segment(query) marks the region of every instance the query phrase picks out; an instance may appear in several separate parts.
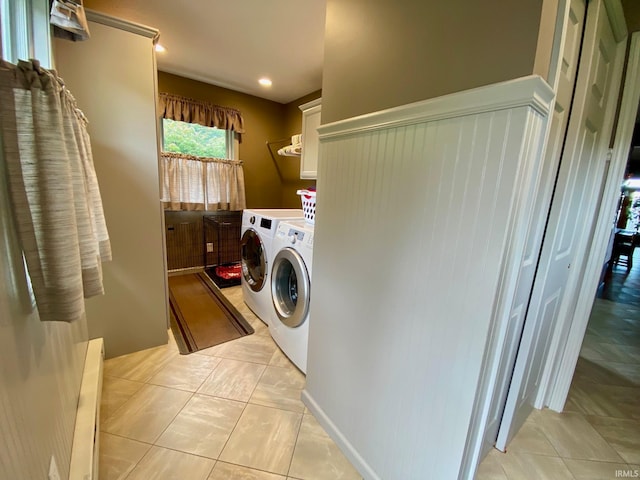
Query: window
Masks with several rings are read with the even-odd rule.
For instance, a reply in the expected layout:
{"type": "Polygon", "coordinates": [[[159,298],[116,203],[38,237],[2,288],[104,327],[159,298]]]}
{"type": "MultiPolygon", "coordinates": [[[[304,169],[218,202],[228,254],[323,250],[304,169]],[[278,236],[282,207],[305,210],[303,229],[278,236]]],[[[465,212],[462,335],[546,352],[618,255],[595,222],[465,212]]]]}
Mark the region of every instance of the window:
{"type": "Polygon", "coordinates": [[[197,124],[172,120],[164,118],[163,121],[163,151],[168,152],[186,154],[200,157],[213,158],[234,159],[236,150],[233,132],[230,130],[224,130],[213,127],[207,127],[197,124]]]}
{"type": "Polygon", "coordinates": [[[42,67],[47,68],[52,68],[49,16],[49,0],[13,0],[9,1],[1,0],[0,5],[0,44],[3,58],[10,62],[17,63],[19,59],[35,58],[39,60],[42,67]]]}
{"type": "Polygon", "coordinates": [[[235,109],[172,94],[161,92],[159,96],[159,108],[162,119],[162,150],[161,157],[162,181],[162,201],[165,209],[174,210],[241,210],[246,208],[242,163],[239,159],[239,140],[244,131],[242,114],[235,109]],[[188,123],[181,120],[190,119],[188,123]]]}
{"type": "MultiPolygon", "coordinates": [[[[49,0],[0,0],[0,56],[8,62],[17,63],[20,59],[37,58],[43,68],[52,68],[52,57],[49,18],[49,0]]],[[[24,265],[25,278],[32,307],[36,304],[25,256],[23,251],[22,258],[24,265]]]]}

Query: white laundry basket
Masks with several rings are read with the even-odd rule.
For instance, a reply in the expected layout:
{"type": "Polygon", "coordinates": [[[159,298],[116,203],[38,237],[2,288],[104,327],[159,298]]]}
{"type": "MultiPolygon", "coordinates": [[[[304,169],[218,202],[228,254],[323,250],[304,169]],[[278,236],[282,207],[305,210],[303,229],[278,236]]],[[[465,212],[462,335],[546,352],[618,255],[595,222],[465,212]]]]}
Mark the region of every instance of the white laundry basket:
{"type": "Polygon", "coordinates": [[[302,207],[303,212],[305,221],[310,224],[314,224],[315,222],[316,195],[316,191],[310,190],[298,190],[297,193],[301,197],[302,207]]]}

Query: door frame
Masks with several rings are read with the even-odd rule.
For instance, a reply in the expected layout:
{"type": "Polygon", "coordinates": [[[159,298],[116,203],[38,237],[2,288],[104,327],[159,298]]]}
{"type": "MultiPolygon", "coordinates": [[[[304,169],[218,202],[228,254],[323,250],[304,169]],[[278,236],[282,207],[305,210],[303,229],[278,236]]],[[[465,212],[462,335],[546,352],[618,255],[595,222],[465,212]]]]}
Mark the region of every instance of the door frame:
{"type": "MultiPolygon", "coordinates": [[[[504,395],[505,401],[509,382],[515,363],[515,354],[512,361],[507,360],[504,352],[510,348],[518,349],[520,336],[510,341],[505,338],[507,326],[503,326],[500,333],[492,333],[487,348],[490,356],[483,360],[487,365],[486,369],[491,372],[482,376],[478,385],[476,402],[459,474],[459,480],[472,478],[479,465],[491,449],[495,447],[495,437],[489,445],[487,441],[491,411],[497,401],[502,401],[497,397],[498,385],[502,378],[500,372],[505,364],[504,370],[509,377],[504,395]]],[[[571,0],[558,0],[553,37],[553,41],[546,82],[554,92],[554,97],[550,104],[548,113],[549,117],[541,141],[544,142],[540,155],[544,158],[552,136],[552,116],[554,112],[563,59],[563,53],[567,39],[567,31],[566,24],[570,14],[571,6],[571,0]]],[[[551,192],[545,192],[544,212],[547,212],[552,197],[551,192]]],[[[559,162],[558,158],[553,167],[552,180],[555,180],[555,171],[559,162]]],[[[500,420],[494,434],[497,436],[500,420]]],[[[534,280],[527,285],[531,288],[534,280]]],[[[539,257],[538,251],[535,258],[539,257]]],[[[585,4],[590,0],[584,0],[585,4]]]]}
{"type": "MultiPolygon", "coordinates": [[[[587,6],[578,71],[575,81],[575,93],[566,134],[565,145],[559,164],[556,190],[548,215],[548,226],[543,243],[537,272],[531,293],[530,302],[495,447],[503,451],[536,405],[544,380],[547,355],[556,345],[565,345],[571,323],[566,321],[573,315],[590,251],[593,232],[598,222],[602,188],[607,177],[607,160],[611,135],[616,117],[627,44],[626,27],[619,31],[611,9],[607,7],[607,0],[591,0],[587,6]]],[[[620,0],[610,0],[609,4],[617,4],[622,12],[620,0]]],[[[576,0],[576,4],[585,4],[584,0],[576,0]]],[[[575,36],[577,29],[571,26],[575,36]]]]}
{"type": "MultiPolygon", "coordinates": [[[[628,158],[631,140],[640,98],[640,58],[640,32],[634,32],[631,36],[629,53],[626,62],[627,68],[622,91],[622,97],[609,169],[604,184],[595,227],[586,258],[584,274],[574,293],[577,299],[575,311],[560,321],[556,333],[570,325],[565,343],[560,339],[547,357],[542,385],[536,400],[536,407],[541,408],[546,406],[561,413],[565,404],[586,330],[603,266],[606,252],[613,226],[620,186],[628,158]]],[[[624,14],[621,19],[618,24],[624,26],[624,14]]]]}

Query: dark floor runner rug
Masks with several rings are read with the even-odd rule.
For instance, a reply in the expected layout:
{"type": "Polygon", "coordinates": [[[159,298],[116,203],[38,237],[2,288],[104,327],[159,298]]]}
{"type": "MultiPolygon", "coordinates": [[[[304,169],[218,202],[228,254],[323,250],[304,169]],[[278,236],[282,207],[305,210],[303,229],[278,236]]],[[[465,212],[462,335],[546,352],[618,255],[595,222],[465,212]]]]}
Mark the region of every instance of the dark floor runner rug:
{"type": "Polygon", "coordinates": [[[187,354],[245,336],[254,333],[253,328],[236,309],[224,296],[219,289],[206,274],[202,273],[169,276],[169,288],[171,323],[171,328],[181,354],[187,354]]]}

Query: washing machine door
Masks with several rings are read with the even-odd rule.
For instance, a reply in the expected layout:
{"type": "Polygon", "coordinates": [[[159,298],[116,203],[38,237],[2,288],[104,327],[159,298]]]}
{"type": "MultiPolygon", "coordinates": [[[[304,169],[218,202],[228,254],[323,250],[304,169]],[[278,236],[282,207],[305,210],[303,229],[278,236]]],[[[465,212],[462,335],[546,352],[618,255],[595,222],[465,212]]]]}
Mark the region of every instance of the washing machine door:
{"type": "Polygon", "coordinates": [[[258,233],[253,229],[247,229],[242,236],[241,241],[241,260],[242,274],[244,279],[252,291],[258,292],[263,288],[266,282],[267,264],[265,247],[258,233]]]}
{"type": "Polygon", "coordinates": [[[310,290],[310,279],[303,258],[295,249],[287,247],[280,250],[273,261],[273,266],[271,272],[271,284],[272,298],[276,313],[280,321],[289,327],[297,327],[303,323],[307,317],[309,308],[310,290]]]}

